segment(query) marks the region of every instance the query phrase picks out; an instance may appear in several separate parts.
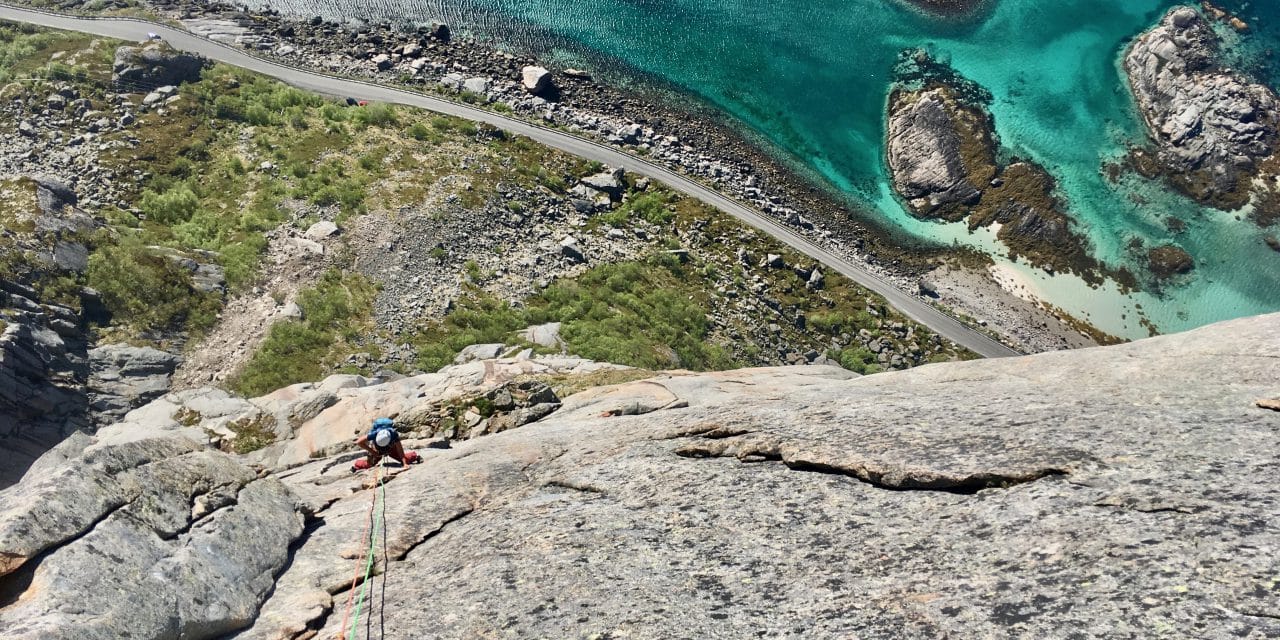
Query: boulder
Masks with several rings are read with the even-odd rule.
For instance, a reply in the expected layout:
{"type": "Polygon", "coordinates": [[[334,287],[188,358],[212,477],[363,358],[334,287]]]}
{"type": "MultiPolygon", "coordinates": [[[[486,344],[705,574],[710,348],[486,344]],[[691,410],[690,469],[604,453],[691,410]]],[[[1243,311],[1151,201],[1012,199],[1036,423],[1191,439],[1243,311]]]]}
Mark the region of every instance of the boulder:
{"type": "Polygon", "coordinates": [[[522,69],[522,85],[526,91],[531,94],[545,97],[553,92],[554,86],[552,75],[547,69],[539,66],[527,66],[522,69]]]}
{"type": "Polygon", "coordinates": [[[615,199],[620,198],[625,189],[624,172],[620,169],[609,171],[604,171],[584,177],[580,179],[581,184],[596,191],[607,193],[610,197],[615,199]]]}
{"type": "Polygon", "coordinates": [[[1151,249],[1148,253],[1148,260],[1151,271],[1157,278],[1164,279],[1191,272],[1194,267],[1194,260],[1184,249],[1171,245],[1164,245],[1151,249]]]}
{"type": "Polygon", "coordinates": [[[303,309],[295,302],[286,303],[280,310],[279,314],[282,318],[293,320],[302,320],[305,316],[303,309]]]}
{"type": "Polygon", "coordinates": [[[487,94],[491,85],[490,79],[485,77],[473,77],[465,79],[462,83],[462,89],[469,92],[482,95],[487,94]]]}
{"type": "Polygon", "coordinates": [[[463,86],[464,78],[461,74],[455,72],[444,75],[439,82],[443,86],[454,91],[461,91],[463,86]]]}
{"type": "Polygon", "coordinates": [[[202,57],[174,49],[165,42],[150,42],[140,46],[121,46],[116,50],[113,66],[112,81],[118,91],[126,93],[138,93],[167,85],[178,85],[182,83],[198,80],[206,62],[202,57]]]}
{"type": "Polygon", "coordinates": [[[454,365],[465,364],[471,362],[496,358],[501,354],[507,350],[507,345],[500,343],[492,343],[490,344],[479,344],[471,345],[462,349],[454,359],[454,365]]]}
{"type": "Polygon", "coordinates": [[[525,341],[540,346],[551,348],[562,348],[566,345],[560,336],[560,332],[562,324],[558,322],[552,322],[526,328],[522,336],[525,341]]]}
{"type": "Polygon", "coordinates": [[[434,39],[443,42],[448,42],[451,37],[451,31],[449,25],[444,23],[433,23],[428,29],[427,34],[434,39]]]}
{"type": "Polygon", "coordinates": [[[559,244],[559,254],[573,263],[580,263],[585,262],[585,257],[576,238],[567,235],[559,244]]]}
{"type": "Polygon", "coordinates": [[[55,216],[60,215],[68,208],[75,208],[78,203],[78,198],[75,192],[64,183],[47,177],[34,176],[30,178],[35,182],[37,203],[40,212],[47,215],[55,216]]]}
{"type": "Polygon", "coordinates": [[[77,242],[58,241],[55,245],[53,251],[53,258],[55,266],[60,270],[81,273],[87,269],[89,253],[87,248],[84,244],[77,242]]]}
{"type": "Polygon", "coordinates": [[[315,223],[308,228],[305,234],[309,239],[319,242],[337,234],[340,228],[332,221],[323,220],[315,223]]]}

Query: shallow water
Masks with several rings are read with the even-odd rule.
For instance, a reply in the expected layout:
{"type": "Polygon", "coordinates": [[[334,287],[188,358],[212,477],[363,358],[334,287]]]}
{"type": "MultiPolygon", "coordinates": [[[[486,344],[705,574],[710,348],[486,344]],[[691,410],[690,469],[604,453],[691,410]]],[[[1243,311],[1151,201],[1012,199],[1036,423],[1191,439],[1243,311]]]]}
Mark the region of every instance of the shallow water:
{"type": "MultiPolygon", "coordinates": [[[[972,243],[999,252],[981,234],[969,235],[962,227],[914,221],[888,191],[883,155],[884,107],[897,54],[905,48],[924,46],[994,94],[992,109],[1000,137],[1011,154],[1036,160],[1053,174],[1075,220],[1108,265],[1142,271],[1142,257],[1125,248],[1135,236],[1151,246],[1172,241],[1197,259],[1194,275],[1158,294],[1121,295],[1114,286],[1095,291],[1068,277],[1050,277],[1024,265],[1015,266],[1045,299],[1114,333],[1134,338],[1145,334],[1142,316],[1163,331],[1177,331],[1219,320],[1280,309],[1280,256],[1262,243],[1263,233],[1239,215],[1206,210],[1153,182],[1129,175],[1116,186],[1102,178],[1102,165],[1144,135],[1116,63],[1128,40],[1156,22],[1173,0],[996,0],[981,16],[962,22],[925,16],[894,0],[377,0],[273,0],[272,6],[298,14],[415,21],[445,20],[457,30],[604,71],[638,70],[696,95],[769,144],[784,158],[891,225],[925,241],[972,243]],[[1170,215],[1187,222],[1187,232],[1174,235],[1163,222],[1170,215]]],[[[1279,77],[1261,53],[1280,44],[1280,5],[1225,2],[1251,20],[1255,30],[1237,47],[1243,65],[1253,65],[1275,87],[1279,77]]]]}

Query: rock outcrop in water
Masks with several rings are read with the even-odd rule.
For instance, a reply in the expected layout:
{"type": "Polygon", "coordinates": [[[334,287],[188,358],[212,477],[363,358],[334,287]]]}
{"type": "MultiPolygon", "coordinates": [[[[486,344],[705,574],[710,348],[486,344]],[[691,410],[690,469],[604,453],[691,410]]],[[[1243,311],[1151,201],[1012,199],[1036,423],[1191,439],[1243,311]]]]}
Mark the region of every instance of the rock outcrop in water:
{"type": "Polygon", "coordinates": [[[965,207],[971,207],[980,201],[982,194],[969,179],[969,171],[964,162],[960,127],[964,127],[966,133],[983,129],[973,111],[955,109],[948,91],[940,88],[916,94],[899,94],[891,103],[887,152],[895,189],[907,200],[912,212],[927,217],[934,215],[952,222],[966,216],[965,207]]]}
{"type": "Polygon", "coordinates": [[[1223,67],[1221,41],[1204,17],[1188,6],[1171,9],[1156,27],[1136,39],[1124,58],[1124,66],[1134,95],[1148,129],[1158,148],[1155,158],[1139,158],[1139,167],[1146,173],[1164,175],[1173,186],[1205,204],[1224,209],[1236,209],[1255,199],[1258,209],[1254,218],[1265,225],[1280,217],[1280,196],[1277,192],[1276,176],[1280,174],[1280,164],[1275,155],[1280,145],[1280,108],[1273,90],[1223,67]]]}
{"type": "MultiPolygon", "coordinates": [[[[947,364],[861,378],[828,366],[763,369],[706,374],[673,373],[577,393],[542,421],[443,450],[421,449],[426,464],[396,471],[387,484],[385,547],[379,542],[368,612],[375,637],[691,637],[1144,637],[1156,630],[1193,637],[1268,637],[1280,634],[1280,476],[1275,462],[1280,416],[1256,402],[1280,394],[1280,314],[1115,347],[992,361],[947,364]]],[[[237,638],[335,638],[346,609],[353,570],[363,559],[372,478],[347,472],[353,453],[302,460],[257,475],[234,456],[211,450],[203,426],[255,403],[185,393],[134,412],[126,422],[70,441],[41,460],[20,485],[0,493],[0,623],[9,638],[210,638],[241,627],[237,638]],[[203,413],[162,417],[179,404],[203,413]]],[[[408,410],[438,401],[426,383],[417,396],[402,382],[337,389],[350,410],[331,414],[357,420],[353,408],[408,410]]],[[[509,362],[469,363],[479,381],[509,362]]]]}
{"type": "MultiPolygon", "coordinates": [[[[918,72],[890,95],[887,134],[887,162],[895,190],[904,199],[909,211],[916,217],[954,222],[967,220],[970,228],[999,224],[997,235],[1015,256],[1020,256],[1047,270],[1077,273],[1089,281],[1100,281],[1102,266],[1089,255],[1087,241],[1072,229],[1074,222],[1064,211],[1062,203],[1053,195],[1054,181],[1045,170],[1032,162],[1018,161],[1003,167],[997,159],[998,144],[991,116],[976,102],[979,89],[960,78],[943,82],[932,77],[936,72],[918,72]]],[[[909,67],[942,67],[917,52],[909,67]]]]}

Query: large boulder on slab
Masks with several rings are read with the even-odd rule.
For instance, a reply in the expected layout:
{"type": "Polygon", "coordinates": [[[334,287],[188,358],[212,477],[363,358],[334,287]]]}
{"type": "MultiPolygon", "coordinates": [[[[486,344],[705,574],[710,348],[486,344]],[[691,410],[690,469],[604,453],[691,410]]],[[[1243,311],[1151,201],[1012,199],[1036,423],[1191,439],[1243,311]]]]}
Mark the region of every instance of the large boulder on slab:
{"type": "Polygon", "coordinates": [[[177,50],[165,43],[157,41],[137,46],[121,46],[116,51],[113,64],[112,82],[118,92],[141,93],[165,86],[198,80],[206,62],[204,58],[197,55],[177,50]]]}
{"type": "Polygon", "coordinates": [[[545,68],[538,66],[527,66],[522,69],[521,75],[522,85],[525,90],[531,94],[545,97],[554,91],[554,86],[552,74],[545,68]]]}

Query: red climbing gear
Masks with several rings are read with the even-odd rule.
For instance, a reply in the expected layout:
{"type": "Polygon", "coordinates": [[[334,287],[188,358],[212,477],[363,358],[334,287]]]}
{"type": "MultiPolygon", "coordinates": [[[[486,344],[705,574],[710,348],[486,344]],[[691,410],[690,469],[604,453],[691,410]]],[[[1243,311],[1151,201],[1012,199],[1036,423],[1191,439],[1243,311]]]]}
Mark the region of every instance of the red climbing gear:
{"type": "Polygon", "coordinates": [[[409,451],[404,453],[405,462],[408,464],[417,464],[422,462],[421,456],[414,451],[409,451]]]}
{"type": "Polygon", "coordinates": [[[357,472],[370,469],[372,466],[368,459],[358,459],[352,466],[352,471],[357,472]]]}

